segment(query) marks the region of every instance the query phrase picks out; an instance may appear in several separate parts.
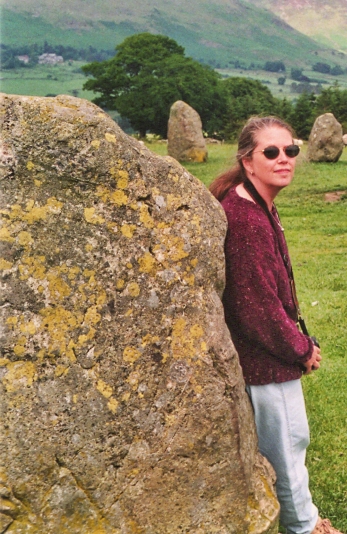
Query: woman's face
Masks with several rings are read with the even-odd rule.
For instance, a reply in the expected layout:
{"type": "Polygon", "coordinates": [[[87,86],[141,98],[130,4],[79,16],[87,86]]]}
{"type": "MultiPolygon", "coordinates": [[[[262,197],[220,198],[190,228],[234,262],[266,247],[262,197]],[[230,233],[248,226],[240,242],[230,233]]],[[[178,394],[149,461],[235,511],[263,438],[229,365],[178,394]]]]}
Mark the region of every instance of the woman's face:
{"type": "Polygon", "coordinates": [[[286,155],[283,149],[288,146],[293,144],[293,140],[289,131],[281,127],[274,126],[261,129],[256,136],[257,144],[251,156],[243,159],[243,163],[249,178],[261,194],[274,198],[280,190],[290,184],[293,178],[296,162],[296,158],[291,158],[286,155]],[[275,146],[280,149],[278,156],[274,159],[267,159],[262,150],[270,146],[275,146]]]}

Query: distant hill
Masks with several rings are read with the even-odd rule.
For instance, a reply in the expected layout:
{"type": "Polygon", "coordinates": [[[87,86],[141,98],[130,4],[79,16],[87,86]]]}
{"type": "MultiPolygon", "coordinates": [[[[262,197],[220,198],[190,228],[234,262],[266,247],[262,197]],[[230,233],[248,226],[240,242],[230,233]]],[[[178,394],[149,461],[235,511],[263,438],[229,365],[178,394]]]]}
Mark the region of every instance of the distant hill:
{"type": "Polygon", "coordinates": [[[301,0],[251,0],[252,4],[260,8],[265,8],[274,13],[297,30],[304,34],[325,45],[338,51],[347,53],[347,0],[341,0],[301,0]]]}
{"type": "MultiPolygon", "coordinates": [[[[284,61],[287,67],[307,67],[319,61],[347,66],[347,60],[344,55],[332,51],[329,39],[319,43],[288,24],[286,20],[292,24],[293,12],[302,18],[308,17],[313,3],[320,4],[321,0],[267,0],[255,0],[247,2],[242,0],[140,0],[68,0],[2,0],[2,23],[1,40],[3,44],[15,46],[36,43],[62,44],[79,48],[94,47],[98,49],[112,49],[129,35],[145,31],[168,35],[185,47],[187,55],[221,69],[237,62],[246,67],[251,64],[262,65],[267,61],[284,61]],[[302,3],[302,8],[295,8],[302,3]]],[[[344,38],[335,35],[337,46],[341,51],[344,38]]],[[[347,0],[332,0],[342,8],[347,0]]]]}

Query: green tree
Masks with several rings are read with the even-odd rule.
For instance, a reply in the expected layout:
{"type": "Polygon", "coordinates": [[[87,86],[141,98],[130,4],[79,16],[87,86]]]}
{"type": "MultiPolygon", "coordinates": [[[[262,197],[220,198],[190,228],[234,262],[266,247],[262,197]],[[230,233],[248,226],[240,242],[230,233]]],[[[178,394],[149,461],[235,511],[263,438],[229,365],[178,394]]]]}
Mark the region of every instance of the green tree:
{"type": "Polygon", "coordinates": [[[264,66],[264,70],[272,72],[285,72],[286,70],[285,63],[284,65],[283,61],[267,61],[264,66]]]}
{"type": "Polygon", "coordinates": [[[322,62],[317,62],[312,66],[312,70],[317,72],[329,74],[331,72],[331,68],[330,65],[322,62]]]}
{"type": "Polygon", "coordinates": [[[223,88],[226,94],[228,100],[224,121],[223,136],[229,140],[235,140],[240,130],[247,119],[253,115],[261,115],[276,114],[279,104],[279,100],[274,97],[269,89],[259,81],[240,77],[232,77],[222,81],[223,88]]]}
{"type": "Polygon", "coordinates": [[[82,68],[85,74],[93,77],[84,84],[84,89],[91,90],[99,95],[92,101],[104,108],[118,111],[122,118],[128,119],[132,127],[143,136],[149,131],[166,137],[170,108],[175,101],[182,100],[193,107],[200,115],[204,127],[209,133],[219,128],[222,122],[222,113],[225,103],[220,85],[220,76],[210,68],[184,56],[184,48],[166,36],[143,33],[126,38],[116,49],[117,53],[115,57],[106,61],[89,63],[82,68]]]}
{"type": "Polygon", "coordinates": [[[333,76],[336,76],[344,74],[344,70],[338,65],[336,65],[330,69],[332,70],[330,71],[333,76]]]}
{"type": "Polygon", "coordinates": [[[316,116],[326,113],[332,113],[338,121],[342,124],[344,131],[347,131],[347,89],[341,90],[337,83],[332,87],[322,90],[321,94],[317,97],[316,106],[316,116]]]}
{"type": "Polygon", "coordinates": [[[291,79],[295,80],[293,81],[306,82],[310,82],[310,80],[307,76],[303,75],[303,69],[297,68],[292,68],[291,71],[291,79]]]}
{"type": "Polygon", "coordinates": [[[300,139],[308,139],[310,133],[316,116],[316,112],[315,108],[316,98],[313,93],[303,92],[298,98],[296,103],[291,117],[290,122],[300,139]]]}
{"type": "Polygon", "coordinates": [[[290,124],[291,124],[291,122],[293,111],[293,105],[291,101],[284,98],[282,99],[278,99],[277,104],[275,110],[275,115],[276,115],[284,120],[290,124]]]}

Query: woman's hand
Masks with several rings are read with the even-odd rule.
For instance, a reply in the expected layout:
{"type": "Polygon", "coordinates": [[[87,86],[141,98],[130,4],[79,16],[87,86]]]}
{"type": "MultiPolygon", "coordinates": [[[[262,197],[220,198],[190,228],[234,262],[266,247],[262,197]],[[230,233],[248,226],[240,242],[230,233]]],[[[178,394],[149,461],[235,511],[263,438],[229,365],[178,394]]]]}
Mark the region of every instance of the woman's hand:
{"type": "Polygon", "coordinates": [[[303,373],[306,375],[310,374],[312,371],[317,370],[320,366],[320,362],[322,358],[320,354],[321,351],[320,348],[314,345],[313,349],[313,353],[311,357],[308,361],[303,364],[306,369],[307,370],[303,373]]]}

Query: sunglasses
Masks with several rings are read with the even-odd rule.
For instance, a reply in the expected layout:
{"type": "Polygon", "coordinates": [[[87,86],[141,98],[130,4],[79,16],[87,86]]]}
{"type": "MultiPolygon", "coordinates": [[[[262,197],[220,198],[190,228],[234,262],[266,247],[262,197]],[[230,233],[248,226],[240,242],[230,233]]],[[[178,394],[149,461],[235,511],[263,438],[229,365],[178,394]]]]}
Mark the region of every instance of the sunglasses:
{"type": "MultiPolygon", "coordinates": [[[[280,148],[276,146],[269,146],[262,150],[256,152],[262,152],[267,159],[271,160],[275,159],[279,156],[280,152],[280,148]]],[[[292,158],[297,157],[300,151],[300,147],[297,145],[293,144],[282,148],[287,157],[292,158]]]]}

